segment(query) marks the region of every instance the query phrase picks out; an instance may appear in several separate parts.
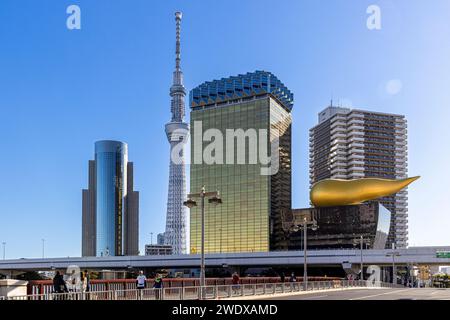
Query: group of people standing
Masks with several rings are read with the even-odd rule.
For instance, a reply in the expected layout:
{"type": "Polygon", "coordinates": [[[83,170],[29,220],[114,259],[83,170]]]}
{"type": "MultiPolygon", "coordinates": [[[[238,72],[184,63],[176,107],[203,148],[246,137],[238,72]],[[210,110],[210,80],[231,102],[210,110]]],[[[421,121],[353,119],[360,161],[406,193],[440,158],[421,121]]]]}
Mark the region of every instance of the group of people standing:
{"type": "MultiPolygon", "coordinates": [[[[139,274],[136,279],[136,285],[137,289],[145,289],[147,285],[147,279],[142,270],[141,272],[140,270],[139,274]]],[[[158,289],[162,289],[163,287],[163,279],[162,275],[158,273],[155,278],[154,281],[153,288],[158,289]]]]}
{"type": "Polygon", "coordinates": [[[56,271],[55,275],[53,279],[53,293],[60,294],[72,292],[79,292],[86,293],[90,292],[91,288],[90,275],[86,269],[84,272],[81,272],[79,277],[75,277],[75,273],[72,273],[67,282],[64,278],[60,271],[56,271]]]}
{"type": "MultiPolygon", "coordinates": [[[[89,293],[91,290],[91,280],[90,273],[86,270],[80,273],[80,277],[75,277],[73,272],[69,277],[69,281],[66,281],[60,271],[57,271],[53,279],[53,292],[59,294],[75,292],[87,293],[86,299],[89,299],[89,293]]],[[[136,279],[136,289],[141,290],[146,289],[148,280],[143,271],[140,271],[136,279]]],[[[232,286],[234,291],[238,291],[240,288],[240,278],[237,272],[232,273],[232,286]]],[[[163,278],[161,274],[156,274],[152,288],[157,289],[163,289],[163,278]]],[[[294,272],[292,272],[288,280],[290,284],[295,286],[297,279],[294,272]]],[[[162,294],[161,290],[155,290],[156,299],[160,299],[162,294]]],[[[286,282],[286,277],[284,273],[280,273],[280,282],[286,282]]],[[[140,291],[139,297],[143,297],[143,291],[140,291]]]]}
{"type": "MultiPolygon", "coordinates": [[[[143,299],[144,294],[143,293],[143,289],[145,289],[147,284],[147,279],[142,270],[141,272],[140,270],[139,274],[136,279],[136,288],[140,291],[138,297],[138,299],[143,299]]],[[[154,279],[153,289],[162,289],[163,287],[163,279],[162,275],[158,273],[154,279]]],[[[162,296],[162,294],[161,290],[154,290],[155,298],[156,300],[160,300],[162,296]]]]}
{"type": "MultiPolygon", "coordinates": [[[[288,280],[289,280],[290,283],[293,283],[297,282],[297,277],[296,277],[294,272],[292,272],[288,280]]],[[[286,277],[284,273],[285,272],[281,273],[280,278],[280,282],[284,283],[285,281],[286,283],[286,277]]]]}
{"type": "MultiPolygon", "coordinates": [[[[91,280],[90,273],[86,270],[83,272],[81,272],[79,277],[75,277],[75,273],[70,274],[69,279],[64,279],[63,275],[60,271],[56,271],[55,275],[53,279],[53,293],[62,294],[71,292],[75,292],[88,293],[91,291],[91,280]]],[[[142,270],[136,278],[136,288],[140,290],[145,289],[147,285],[147,279],[142,270]]],[[[161,274],[157,274],[154,280],[153,288],[158,289],[163,289],[163,278],[161,274]]],[[[86,296],[87,300],[90,296],[86,296]]]]}

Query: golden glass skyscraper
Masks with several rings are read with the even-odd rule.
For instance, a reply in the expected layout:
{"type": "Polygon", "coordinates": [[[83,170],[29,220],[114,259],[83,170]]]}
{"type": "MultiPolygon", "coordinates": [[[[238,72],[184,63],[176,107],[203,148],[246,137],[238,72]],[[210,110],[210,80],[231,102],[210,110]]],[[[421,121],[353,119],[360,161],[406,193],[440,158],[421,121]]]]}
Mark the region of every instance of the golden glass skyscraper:
{"type": "MultiPolygon", "coordinates": [[[[261,71],[205,83],[192,90],[190,95],[191,117],[191,161],[190,184],[191,192],[198,192],[204,184],[209,191],[219,190],[223,203],[218,206],[206,204],[205,229],[205,253],[245,252],[262,252],[277,248],[283,241],[284,234],[281,227],[281,218],[283,211],[291,209],[291,111],[293,103],[293,95],[272,73],[261,71]],[[255,162],[255,152],[260,158],[261,144],[266,144],[268,154],[276,139],[278,146],[275,151],[278,159],[276,164],[271,163],[272,167],[276,167],[273,175],[262,174],[262,169],[268,167],[259,159],[255,162]],[[220,133],[224,140],[221,142],[223,150],[222,158],[215,152],[216,162],[210,163],[203,158],[213,140],[208,138],[208,132],[220,133]],[[233,136],[232,146],[229,145],[230,131],[236,132],[240,130],[245,133],[244,150],[238,150],[238,138],[233,136]],[[245,159],[244,163],[238,161],[239,151],[245,151],[245,159]],[[251,141],[256,135],[259,144],[256,150],[251,141]]],[[[201,246],[200,208],[196,207],[191,209],[190,222],[190,253],[199,253],[201,246]]]]}

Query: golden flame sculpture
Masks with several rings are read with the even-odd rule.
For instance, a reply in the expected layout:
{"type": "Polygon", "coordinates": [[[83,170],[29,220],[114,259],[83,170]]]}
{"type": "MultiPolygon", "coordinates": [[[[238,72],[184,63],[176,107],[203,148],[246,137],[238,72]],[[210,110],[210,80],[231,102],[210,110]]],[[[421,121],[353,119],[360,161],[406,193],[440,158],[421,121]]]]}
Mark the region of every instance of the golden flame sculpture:
{"type": "Polygon", "coordinates": [[[310,194],[310,199],[314,206],[319,207],[339,206],[350,205],[356,205],[366,201],[372,200],[390,195],[398,192],[416,180],[420,178],[419,176],[411,178],[396,180],[373,178],[368,178],[353,180],[349,180],[329,179],[320,181],[313,185],[310,194]]]}

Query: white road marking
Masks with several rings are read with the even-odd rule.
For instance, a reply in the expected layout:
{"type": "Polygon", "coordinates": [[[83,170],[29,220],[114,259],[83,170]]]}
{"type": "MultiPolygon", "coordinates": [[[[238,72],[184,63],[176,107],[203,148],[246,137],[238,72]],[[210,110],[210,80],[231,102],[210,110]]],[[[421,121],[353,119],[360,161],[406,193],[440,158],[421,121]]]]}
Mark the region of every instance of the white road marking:
{"type": "Polygon", "coordinates": [[[319,296],[315,296],[309,297],[305,297],[305,300],[312,299],[317,299],[321,298],[328,297],[328,295],[323,295],[319,296]]]}
{"type": "Polygon", "coordinates": [[[409,289],[403,289],[401,290],[391,291],[383,293],[372,295],[361,297],[349,299],[350,300],[360,300],[364,299],[371,298],[379,296],[392,294],[406,291],[409,289]]]}
{"type": "Polygon", "coordinates": [[[433,295],[438,294],[444,292],[442,291],[434,291],[430,294],[433,295]]]}

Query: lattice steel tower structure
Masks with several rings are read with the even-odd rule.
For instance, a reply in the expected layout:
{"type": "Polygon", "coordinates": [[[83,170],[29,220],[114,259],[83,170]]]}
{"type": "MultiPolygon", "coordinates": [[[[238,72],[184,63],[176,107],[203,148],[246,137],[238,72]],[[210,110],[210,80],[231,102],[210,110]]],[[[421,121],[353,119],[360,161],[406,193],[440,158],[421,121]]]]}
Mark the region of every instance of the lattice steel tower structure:
{"type": "Polygon", "coordinates": [[[176,63],[175,70],[173,74],[173,83],[170,89],[172,118],[170,122],[166,124],[165,129],[168,140],[170,144],[170,158],[169,181],[166,222],[166,227],[164,237],[164,243],[172,246],[173,254],[182,254],[186,253],[186,239],[187,229],[186,225],[187,217],[187,212],[183,204],[186,199],[186,182],[184,152],[184,145],[188,136],[189,128],[188,124],[184,122],[185,110],[185,99],[186,91],[183,84],[183,75],[180,65],[181,60],[180,55],[180,36],[182,13],[176,11],[176,63]]]}

